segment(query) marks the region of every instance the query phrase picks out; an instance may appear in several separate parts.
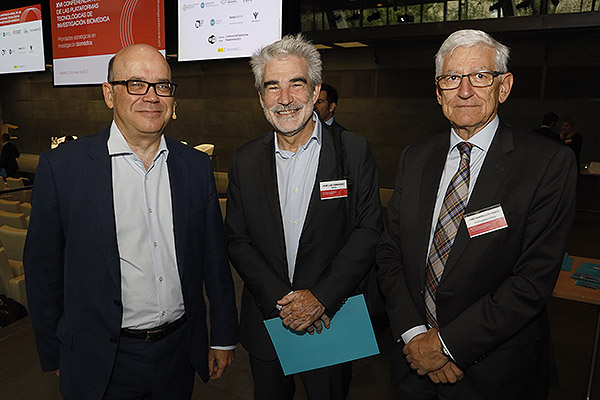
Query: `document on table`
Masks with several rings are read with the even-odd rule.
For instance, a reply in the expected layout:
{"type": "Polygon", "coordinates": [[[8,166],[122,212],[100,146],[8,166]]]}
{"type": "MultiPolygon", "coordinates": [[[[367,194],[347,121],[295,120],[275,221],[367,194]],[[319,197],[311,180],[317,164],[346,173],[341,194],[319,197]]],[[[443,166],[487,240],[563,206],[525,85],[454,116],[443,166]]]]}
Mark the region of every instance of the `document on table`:
{"type": "Polygon", "coordinates": [[[333,365],[374,355],[379,354],[379,350],[363,295],[362,294],[348,299],[342,307],[331,320],[330,329],[325,329],[319,334],[298,333],[284,326],[280,317],[264,321],[276,351],[285,375],[288,375],[333,365]]]}

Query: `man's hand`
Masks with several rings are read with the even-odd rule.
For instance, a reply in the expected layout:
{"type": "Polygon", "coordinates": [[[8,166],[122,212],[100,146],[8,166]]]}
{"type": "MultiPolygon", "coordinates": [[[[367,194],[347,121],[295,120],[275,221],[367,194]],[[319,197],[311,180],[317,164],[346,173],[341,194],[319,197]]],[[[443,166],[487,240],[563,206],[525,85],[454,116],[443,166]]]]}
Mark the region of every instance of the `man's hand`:
{"type": "Polygon", "coordinates": [[[308,333],[312,335],[313,335],[316,329],[316,334],[320,334],[322,331],[324,325],[326,329],[330,329],[330,319],[325,313],[319,318],[321,319],[316,320],[312,325],[307,328],[308,333]]]}
{"type": "Polygon", "coordinates": [[[225,350],[213,349],[209,349],[208,359],[209,379],[212,380],[218,379],[222,377],[226,368],[234,361],[235,357],[234,350],[225,350]]]}
{"type": "Polygon", "coordinates": [[[462,370],[455,365],[452,361],[448,361],[443,367],[438,370],[428,373],[428,377],[436,384],[441,383],[455,383],[463,378],[464,374],[462,370]]]}
{"type": "Polygon", "coordinates": [[[441,351],[441,343],[439,339],[437,329],[430,329],[426,332],[416,336],[403,348],[403,352],[412,369],[415,369],[419,375],[424,375],[428,373],[439,369],[446,364],[449,360],[441,351]]]}
{"type": "Polygon", "coordinates": [[[303,290],[295,291],[285,296],[276,303],[282,307],[279,313],[284,325],[296,331],[304,331],[324,314],[325,308],[309,290],[303,290]]]}

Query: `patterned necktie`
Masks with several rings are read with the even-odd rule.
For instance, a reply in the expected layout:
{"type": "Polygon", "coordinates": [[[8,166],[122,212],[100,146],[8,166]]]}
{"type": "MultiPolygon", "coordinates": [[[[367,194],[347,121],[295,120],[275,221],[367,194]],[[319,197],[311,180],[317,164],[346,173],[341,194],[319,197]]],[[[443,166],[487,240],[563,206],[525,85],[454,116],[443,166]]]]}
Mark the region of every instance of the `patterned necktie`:
{"type": "Polygon", "coordinates": [[[426,279],[425,302],[427,323],[438,330],[435,298],[438,285],[455,238],[465,208],[467,204],[470,175],[470,158],[472,143],[460,142],[457,147],[461,155],[460,164],[458,170],[451,180],[443,201],[426,265],[426,279]]]}

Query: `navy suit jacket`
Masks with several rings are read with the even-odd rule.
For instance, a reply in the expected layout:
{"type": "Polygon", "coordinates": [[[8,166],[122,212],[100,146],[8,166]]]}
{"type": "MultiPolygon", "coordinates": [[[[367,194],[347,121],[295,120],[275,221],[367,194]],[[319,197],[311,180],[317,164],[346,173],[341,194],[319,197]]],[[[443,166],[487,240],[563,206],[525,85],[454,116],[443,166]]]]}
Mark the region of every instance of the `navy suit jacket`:
{"type": "MultiPolygon", "coordinates": [[[[463,218],[437,290],[436,306],[441,336],[460,368],[465,371],[465,379],[455,385],[439,385],[438,389],[477,386],[471,393],[481,393],[476,397],[461,398],[528,398],[521,393],[546,388],[549,368],[549,343],[545,304],[555,285],[573,217],[576,175],[572,152],[557,144],[531,134],[519,132],[500,123],[472,192],[465,214],[497,205],[502,206],[508,228],[470,238],[463,218]],[[519,382],[511,380],[516,376],[522,376],[519,382]]],[[[400,342],[395,344],[393,380],[396,385],[411,370],[402,353],[401,334],[416,325],[426,325],[424,300],[425,270],[435,200],[450,144],[450,133],[446,132],[424,142],[409,146],[402,154],[394,192],[388,208],[389,222],[377,251],[381,289],[385,296],[394,338],[400,342]]]]}
{"type": "MultiPolygon", "coordinates": [[[[109,132],[107,128],[101,133],[83,138],[42,154],[35,177],[30,224],[24,252],[24,261],[30,313],[43,371],[60,369],[61,392],[65,398],[101,399],[110,378],[119,341],[122,316],[120,265],[115,225],[111,163],[107,147],[109,132]]],[[[167,162],[171,188],[176,256],[188,322],[184,326],[187,331],[187,349],[191,363],[203,380],[208,380],[208,340],[203,282],[209,299],[211,324],[210,346],[234,345],[237,340],[237,323],[233,284],[227,259],[222,223],[211,165],[208,156],[166,137],[169,153],[167,162]]]]}

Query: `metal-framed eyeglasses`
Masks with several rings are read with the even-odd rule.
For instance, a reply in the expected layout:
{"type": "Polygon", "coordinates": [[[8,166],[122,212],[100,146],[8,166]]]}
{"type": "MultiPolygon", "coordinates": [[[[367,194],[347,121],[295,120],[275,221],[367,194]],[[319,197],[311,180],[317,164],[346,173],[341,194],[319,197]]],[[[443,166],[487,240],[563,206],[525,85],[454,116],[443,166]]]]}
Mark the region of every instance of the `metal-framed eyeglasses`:
{"type": "Polygon", "coordinates": [[[504,74],[498,71],[479,71],[466,74],[458,74],[452,73],[439,76],[434,78],[440,90],[450,90],[458,88],[461,84],[464,77],[468,77],[470,83],[473,87],[480,88],[492,86],[495,77],[504,74]]]}
{"type": "Polygon", "coordinates": [[[153,87],[157,96],[164,97],[173,97],[176,90],[177,84],[169,82],[156,82],[152,83],[140,80],[122,80],[118,81],[110,81],[109,83],[112,85],[125,85],[129,94],[134,95],[143,95],[147,94],[150,88],[153,87]]]}

